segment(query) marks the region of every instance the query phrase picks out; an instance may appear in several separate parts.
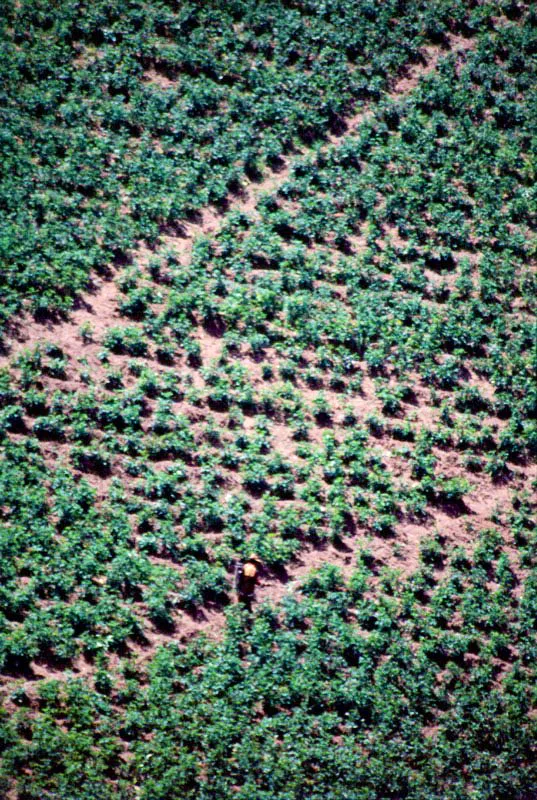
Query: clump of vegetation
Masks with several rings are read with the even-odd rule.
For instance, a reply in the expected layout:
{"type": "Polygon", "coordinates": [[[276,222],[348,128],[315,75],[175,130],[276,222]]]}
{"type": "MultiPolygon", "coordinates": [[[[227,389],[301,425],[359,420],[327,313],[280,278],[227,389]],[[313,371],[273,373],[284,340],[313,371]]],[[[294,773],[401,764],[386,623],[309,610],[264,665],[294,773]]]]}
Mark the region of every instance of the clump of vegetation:
{"type": "Polygon", "coordinates": [[[4,174],[0,328],[7,346],[0,377],[0,662],[5,689],[0,725],[0,792],[12,797],[147,800],[212,797],[527,798],[534,795],[536,542],[533,466],[537,452],[534,314],[536,233],[533,165],[536,22],[533,7],[515,3],[422,2],[258,4],[245,0],[225,4],[113,3],[48,7],[27,1],[7,4],[2,26],[4,174]],[[264,564],[253,612],[233,604],[234,564],[254,550],[264,564]],[[96,322],[61,329],[75,304],[96,322]],[[101,310],[95,277],[114,278],[101,310]],[[22,339],[29,314],[35,315],[26,345],[12,336],[15,321],[22,339]]]}

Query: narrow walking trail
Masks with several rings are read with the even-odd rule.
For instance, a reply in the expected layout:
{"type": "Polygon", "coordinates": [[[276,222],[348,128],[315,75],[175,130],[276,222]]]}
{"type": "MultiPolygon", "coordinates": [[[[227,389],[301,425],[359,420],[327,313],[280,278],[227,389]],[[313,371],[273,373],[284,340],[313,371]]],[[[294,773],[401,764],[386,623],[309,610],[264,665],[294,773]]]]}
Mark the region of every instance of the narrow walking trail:
{"type": "MultiPolygon", "coordinates": [[[[104,377],[105,370],[99,356],[107,330],[123,321],[119,308],[121,293],[118,287],[123,268],[113,267],[107,279],[95,279],[95,290],[80,298],[75,308],[66,320],[39,322],[27,315],[19,320],[0,360],[0,368],[11,366],[19,353],[42,342],[51,341],[60,346],[73,364],[83,357],[92,376],[98,380],[104,377]],[[82,342],[81,330],[84,326],[91,329],[89,340],[82,342]]],[[[259,198],[264,194],[277,191],[289,178],[297,161],[308,155],[308,149],[304,148],[295,154],[282,158],[279,168],[258,182],[244,180],[240,194],[230,197],[225,211],[203,208],[193,220],[183,222],[173,230],[162,231],[159,247],[173,250],[180,263],[188,265],[194,244],[199,237],[217,237],[231,212],[243,212],[255,221],[261,218],[256,208],[259,198]]],[[[325,563],[336,564],[347,578],[354,566],[356,541],[351,537],[336,547],[331,544],[305,547],[295,561],[279,573],[267,573],[257,591],[257,602],[282,600],[286,593],[295,591],[309,572],[325,563]]],[[[452,35],[449,49],[431,46],[424,48],[420,62],[408,66],[385,95],[392,99],[405,98],[418,86],[420,80],[435,70],[444,55],[451,51],[462,56],[474,46],[474,40],[452,35]]],[[[184,640],[201,631],[216,638],[224,628],[225,614],[222,608],[202,609],[196,616],[177,611],[176,638],[184,640]]],[[[344,121],[342,133],[329,133],[320,147],[321,151],[337,148],[351,137],[360,124],[374,115],[374,108],[368,105],[344,121]]],[[[218,355],[214,338],[200,334],[201,360],[206,363],[218,355]]],[[[153,251],[141,241],[132,254],[132,261],[142,268],[146,268],[153,251]]],[[[147,632],[147,646],[140,650],[143,658],[152,653],[157,645],[170,639],[169,635],[147,632]]],[[[112,477],[99,479],[104,490],[112,477]]]]}

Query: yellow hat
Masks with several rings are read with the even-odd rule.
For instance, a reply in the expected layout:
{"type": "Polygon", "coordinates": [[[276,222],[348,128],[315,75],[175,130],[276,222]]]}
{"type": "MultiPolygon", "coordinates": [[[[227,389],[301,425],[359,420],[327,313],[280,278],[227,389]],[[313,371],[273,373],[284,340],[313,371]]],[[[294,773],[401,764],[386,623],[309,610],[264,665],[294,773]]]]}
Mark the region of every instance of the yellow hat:
{"type": "Polygon", "coordinates": [[[253,564],[249,563],[245,564],[243,572],[245,576],[250,578],[255,577],[257,572],[256,568],[253,564]]]}
{"type": "Polygon", "coordinates": [[[261,559],[260,558],[256,553],[251,553],[253,554],[250,554],[247,560],[249,562],[256,562],[261,563],[261,559]]]}

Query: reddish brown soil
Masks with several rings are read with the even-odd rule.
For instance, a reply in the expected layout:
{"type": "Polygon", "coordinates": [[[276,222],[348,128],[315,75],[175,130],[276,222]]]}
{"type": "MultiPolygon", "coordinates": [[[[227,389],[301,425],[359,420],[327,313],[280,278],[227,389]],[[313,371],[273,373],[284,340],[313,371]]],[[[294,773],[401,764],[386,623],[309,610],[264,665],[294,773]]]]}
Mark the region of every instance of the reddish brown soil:
{"type": "MultiPolygon", "coordinates": [[[[60,345],[73,365],[81,358],[86,359],[93,378],[100,383],[107,371],[98,358],[105,332],[112,326],[125,323],[118,311],[119,292],[114,279],[100,281],[94,292],[87,294],[67,320],[60,323],[37,323],[27,315],[19,321],[18,329],[11,338],[8,356],[0,356],[0,367],[5,366],[23,349],[48,340],[60,345]],[[92,325],[92,340],[84,344],[79,330],[85,324],[92,325]]],[[[376,538],[368,542],[379,564],[395,568],[406,575],[417,567],[421,540],[438,530],[450,545],[459,544],[471,546],[476,531],[491,524],[491,517],[496,507],[508,509],[513,489],[527,482],[520,472],[509,485],[497,486],[484,475],[476,479],[474,488],[465,501],[468,509],[464,518],[447,508],[434,509],[424,524],[403,522],[397,526],[396,535],[399,551],[395,556],[392,542],[376,538]]],[[[364,534],[347,537],[339,546],[305,547],[297,560],[279,574],[274,573],[266,575],[257,591],[257,602],[281,600],[288,592],[296,590],[309,571],[328,562],[340,567],[344,576],[349,578],[355,563],[357,550],[366,540],[364,534]]],[[[193,244],[199,236],[215,237],[225,221],[225,215],[211,208],[205,208],[196,222],[185,222],[180,233],[174,231],[161,235],[161,246],[174,250],[182,264],[187,264],[191,256],[193,244]]],[[[258,218],[257,201],[261,194],[272,192],[289,178],[294,163],[288,157],[281,168],[256,184],[245,182],[240,196],[229,199],[229,208],[258,218]]],[[[350,399],[328,390],[322,390],[333,410],[334,430],[338,433],[345,405],[351,405],[361,423],[367,415],[380,409],[373,380],[365,376],[361,392],[350,399]]],[[[203,609],[196,618],[182,612],[177,615],[175,636],[184,641],[201,630],[212,638],[222,632],[225,615],[223,610],[203,609]]],[[[390,96],[401,97],[412,91],[421,79],[435,69],[444,51],[430,46],[424,50],[424,63],[412,65],[393,86],[390,96]]],[[[406,410],[420,427],[434,427],[438,418],[438,409],[430,405],[428,394],[415,376],[416,405],[406,410]]],[[[271,432],[274,449],[287,459],[296,462],[296,445],[287,426],[276,420],[271,432]]],[[[222,341],[199,328],[202,364],[207,367],[221,355],[222,341]]],[[[133,647],[143,660],[160,644],[169,641],[170,636],[148,629],[146,648],[133,647]]],[[[378,444],[397,475],[396,460],[392,451],[403,444],[384,437],[378,444]]],[[[256,392],[264,388],[259,365],[252,361],[248,366],[251,381],[256,392]]],[[[146,268],[151,251],[141,242],[133,258],[142,269],[146,268]]],[[[441,462],[447,474],[461,474],[461,466],[448,453],[441,462]]],[[[451,36],[451,46],[462,54],[473,46],[472,40],[451,36]]],[[[97,489],[101,498],[106,495],[109,479],[88,475],[88,479],[97,489]]],[[[173,86],[174,82],[151,70],[145,77],[165,89],[173,86]]],[[[346,129],[351,132],[371,111],[364,109],[346,121],[346,129]]],[[[177,403],[177,411],[187,413],[191,420],[200,412],[186,402],[177,403]]],[[[337,147],[348,134],[328,135],[324,148],[337,147]]],[[[366,235],[350,236],[353,249],[360,252],[366,245],[366,235]]],[[[471,380],[488,398],[493,388],[473,374],[471,380]]],[[[312,403],[318,392],[301,385],[301,394],[307,403],[312,403]]],[[[401,247],[405,244],[394,227],[389,232],[393,246],[401,247]]],[[[322,429],[314,425],[310,438],[316,445],[322,442],[322,429]]],[[[51,445],[45,452],[47,459],[55,460],[63,449],[51,445]]],[[[77,663],[75,671],[82,675],[91,670],[86,663],[77,663]]],[[[51,677],[50,669],[36,665],[35,674],[51,677]]],[[[154,465],[155,469],[163,469],[172,462],[164,460],[154,465]]],[[[399,463],[399,474],[406,478],[406,464],[399,463]]],[[[71,374],[67,378],[78,386],[79,375],[71,374]]],[[[198,372],[192,371],[193,380],[203,385],[198,372]]],[[[254,421],[246,417],[245,427],[251,428],[254,421]]],[[[252,499],[253,509],[261,502],[252,499]]],[[[230,486],[237,479],[229,476],[230,486]]]]}
{"type": "Polygon", "coordinates": [[[148,69],[144,74],[144,82],[150,83],[155,85],[162,89],[177,88],[177,82],[171,79],[154,69],[148,69]]]}

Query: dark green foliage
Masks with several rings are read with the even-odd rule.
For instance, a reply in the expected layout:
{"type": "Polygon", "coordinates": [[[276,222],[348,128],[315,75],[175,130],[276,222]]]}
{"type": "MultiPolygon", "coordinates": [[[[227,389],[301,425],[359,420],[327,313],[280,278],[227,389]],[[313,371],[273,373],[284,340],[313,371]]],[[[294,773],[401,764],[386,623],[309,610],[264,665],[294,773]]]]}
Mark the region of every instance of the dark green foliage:
{"type": "MultiPolygon", "coordinates": [[[[0,189],[6,214],[2,244],[2,327],[26,299],[34,312],[48,315],[71,308],[76,294],[88,287],[90,272],[128,251],[137,238],[155,239],[161,225],[176,223],[207,203],[224,204],[245,175],[254,180],[297,142],[321,139],[357,103],[376,96],[392,75],[425,40],[421,19],[424,3],[414,0],[402,16],[393,0],[369,15],[338,1],[328,10],[272,3],[262,8],[249,0],[238,0],[227,6],[174,8],[168,4],[134,2],[126,10],[120,2],[73,5],[65,1],[51,11],[31,2],[7,3],[2,19],[3,138],[4,178],[0,189]],[[278,17],[278,33],[271,34],[271,21],[278,17]],[[163,138],[163,148],[154,147],[155,136],[163,138]],[[150,70],[156,80],[141,80],[150,70]],[[398,14],[399,31],[390,22],[398,14]],[[301,30],[300,48],[295,38],[301,30]]],[[[123,303],[123,313],[138,318],[146,316],[148,296],[138,289],[123,303]]],[[[317,236],[312,218],[305,218],[298,230],[303,239],[317,236]]],[[[455,4],[446,1],[430,18],[446,19],[455,4]]]]}
{"type": "Polygon", "coordinates": [[[0,656],[7,713],[0,716],[0,793],[25,798],[146,800],[196,798],[464,800],[527,800],[537,794],[535,763],[536,549],[533,461],[537,452],[535,318],[535,12],[515,3],[338,2],[68,3],[23,2],[8,2],[2,20],[2,147],[2,329],[27,306],[45,323],[49,341],[23,349],[0,372],[0,656]],[[75,350],[55,342],[54,315],[66,314],[81,291],[112,272],[119,297],[107,331],[81,326],[75,350]],[[231,608],[233,563],[254,549],[265,562],[265,592],[275,589],[280,604],[231,608]],[[234,196],[256,197],[255,182],[275,171],[249,214],[234,210],[234,196]],[[222,633],[222,642],[186,641],[193,627],[222,633]],[[405,64],[415,88],[386,94],[405,64]],[[210,202],[220,213],[212,233],[196,213],[210,202]],[[437,66],[422,71],[420,47],[434,42],[437,66]],[[452,34],[472,35],[472,48],[455,55],[452,34]],[[343,121],[365,105],[366,115],[348,131],[343,121]],[[307,556],[315,563],[336,559],[305,576],[307,556]],[[44,668],[62,680],[38,680],[44,668]],[[365,538],[371,551],[354,556],[365,538]],[[192,238],[190,221],[206,232],[192,238]]]}
{"type": "MultiPolygon", "coordinates": [[[[382,798],[390,792],[406,798],[440,797],[463,798],[470,783],[480,798],[525,798],[535,791],[537,780],[532,753],[535,724],[528,712],[532,703],[530,687],[535,665],[504,651],[497,636],[476,651],[475,626],[493,626],[501,603],[512,631],[510,645],[522,639],[528,653],[536,636],[523,625],[531,605],[532,585],[528,584],[519,607],[509,592],[502,598],[490,591],[474,565],[463,590],[456,571],[433,592],[427,609],[409,593],[410,583],[367,600],[361,595],[371,578],[371,569],[363,560],[347,587],[334,567],[321,570],[303,585],[304,598],[286,597],[278,616],[270,606],[260,607],[247,628],[241,607],[229,611],[226,637],[221,644],[196,643],[184,650],[173,644],[159,651],[149,666],[148,683],[140,689],[129,675],[134,667],[126,660],[123,669],[128,681],[120,689],[107,674],[104,661],[92,689],[75,680],[42,683],[39,718],[29,716],[23,704],[12,724],[4,723],[4,774],[12,773],[16,764],[32,769],[34,794],[64,786],[64,796],[107,796],[89,793],[89,781],[104,773],[122,797],[200,798],[207,792],[244,797],[340,797],[382,798]],[[495,685],[494,658],[505,666],[502,688],[495,685]],[[127,743],[133,758],[126,763],[117,757],[120,740],[127,743]],[[33,733],[16,747],[14,725],[33,733]],[[460,629],[453,621],[458,609],[464,618],[460,629]],[[38,745],[47,730],[47,751],[38,745]],[[482,611],[470,613],[477,601],[482,611]]],[[[507,567],[504,555],[495,562],[500,573],[507,567]]]]}

